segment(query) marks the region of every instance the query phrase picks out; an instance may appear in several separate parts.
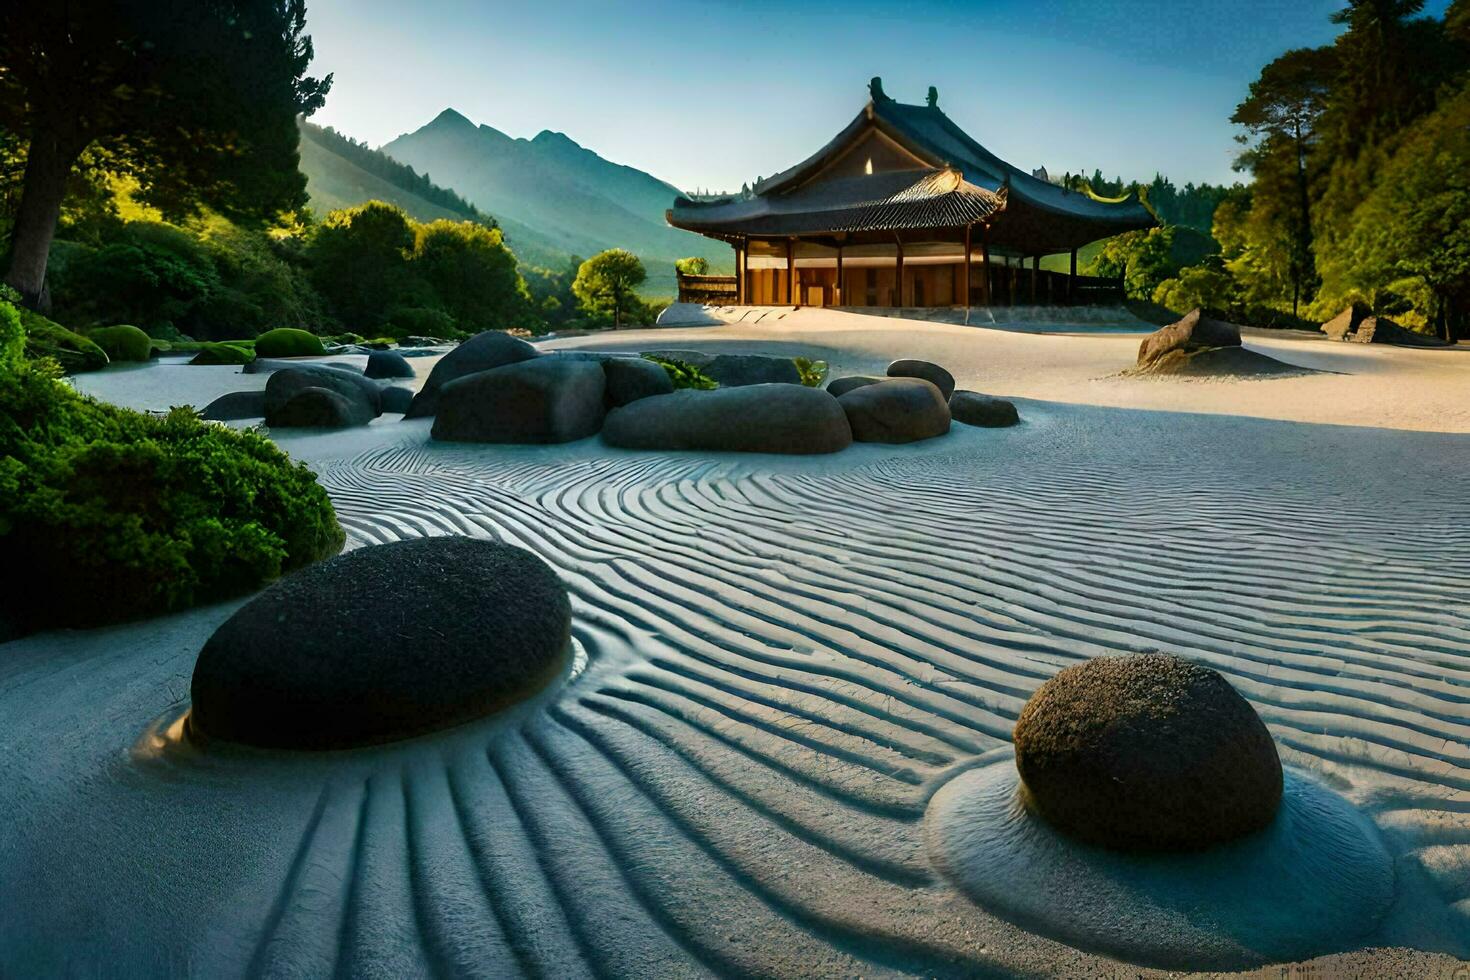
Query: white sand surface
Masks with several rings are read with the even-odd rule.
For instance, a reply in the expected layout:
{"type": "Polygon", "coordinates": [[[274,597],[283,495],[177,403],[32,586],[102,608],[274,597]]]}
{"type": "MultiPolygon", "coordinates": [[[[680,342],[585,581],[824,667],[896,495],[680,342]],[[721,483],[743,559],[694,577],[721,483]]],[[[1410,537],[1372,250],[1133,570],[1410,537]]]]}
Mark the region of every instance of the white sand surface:
{"type": "MultiPolygon", "coordinates": [[[[879,371],[894,356],[928,357],[950,367],[963,386],[1017,398],[1024,424],[1009,430],[968,429],[909,447],[861,446],[821,459],[610,451],[594,439],[556,448],[431,444],[426,420],[387,419],[348,433],[275,433],[284,448],[319,469],[353,547],[426,534],[495,536],[540,553],[568,583],[588,670],[508,715],[390,747],[322,755],[198,752],[177,738],[196,650],[238,602],[104,630],[44,633],[0,647],[0,813],[0,976],[109,972],[414,975],[1153,976],[1124,951],[1074,948],[1046,921],[1017,925],[980,903],[936,851],[931,797],[1005,745],[1024,699],[1060,667],[1097,654],[1163,650],[1199,659],[1222,671],[1261,712],[1287,765],[1358,809],[1393,861],[1393,901],[1370,925],[1311,949],[1313,976],[1453,976],[1470,945],[1470,537],[1464,518],[1470,463],[1466,352],[1347,347],[1305,337],[1249,337],[1251,347],[1340,374],[1235,382],[1120,379],[1139,337],[1013,333],[812,311],[770,323],[577,339],[556,346],[781,350],[828,358],[838,373],[879,371]]],[[[153,408],[183,392],[160,367],[83,376],[78,387],[122,403],[153,408]]],[[[1180,930],[1229,931],[1202,908],[1180,930]]],[[[1271,958],[1220,944],[1244,968],[1271,958]]],[[[203,374],[186,395],[207,400],[203,374]]]]}

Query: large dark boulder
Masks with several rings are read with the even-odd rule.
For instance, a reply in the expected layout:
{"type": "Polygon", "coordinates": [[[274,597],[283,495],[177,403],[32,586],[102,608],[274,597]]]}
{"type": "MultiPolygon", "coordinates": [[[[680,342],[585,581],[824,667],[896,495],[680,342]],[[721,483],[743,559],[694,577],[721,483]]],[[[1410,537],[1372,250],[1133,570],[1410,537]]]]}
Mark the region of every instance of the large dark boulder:
{"type": "Polygon", "coordinates": [[[1360,323],[1356,331],[1349,339],[1362,343],[1373,343],[1420,347],[1432,347],[1447,346],[1448,342],[1440,338],[1408,329],[1385,317],[1379,316],[1369,316],[1360,323]]]}
{"type": "Polygon", "coordinates": [[[393,385],[385,385],[380,389],[381,405],[383,413],[405,414],[408,410],[414,397],[414,392],[410,389],[393,385]]]}
{"type": "Polygon", "coordinates": [[[891,362],[885,372],[889,378],[918,378],[928,381],[937,387],[946,401],[955,390],[956,382],[952,375],[944,368],[931,362],[914,359],[902,359],[891,362]]]}
{"type": "Polygon", "coordinates": [[[433,415],[437,412],[440,391],[450,382],[469,375],[536,358],[539,354],[536,348],[523,340],[499,331],[488,331],[476,335],[447,353],[435,364],[407,415],[412,418],[433,415]]]}
{"type": "Polygon", "coordinates": [[[801,384],[801,375],[790,357],[756,354],[714,354],[698,351],[673,349],[647,352],[652,356],[667,360],[678,360],[698,368],[722,387],[736,387],[770,383],[801,384]]]}
{"type": "Polygon", "coordinates": [[[389,350],[369,350],[364,372],[365,376],[371,379],[415,378],[415,372],[411,364],[399,353],[389,350]]]}
{"type": "Polygon", "coordinates": [[[827,383],[826,390],[835,397],[839,397],[857,388],[882,382],[888,379],[868,376],[846,376],[833,379],[827,383]]]}
{"type": "Polygon", "coordinates": [[[1164,356],[1176,351],[1186,354],[1218,348],[1242,346],[1239,329],[1236,325],[1209,317],[1199,309],[1195,309],[1175,323],[1162,328],[1144,339],[1141,343],[1137,363],[1139,367],[1148,367],[1164,356]]]}
{"type": "Polygon", "coordinates": [[[381,392],[377,383],[354,371],[346,371],[331,367],[318,365],[300,365],[276,371],[268,379],[265,390],[265,401],[267,424],[278,424],[270,420],[295,394],[307,388],[323,388],[336,392],[354,404],[356,415],[366,414],[366,421],[381,415],[381,392]]]}
{"type": "Polygon", "coordinates": [[[217,398],[204,408],[201,414],[202,418],[213,421],[228,421],[263,417],[266,413],[265,394],[264,390],[231,392],[217,398]]]}
{"type": "Polygon", "coordinates": [[[1341,341],[1351,339],[1351,335],[1355,333],[1363,320],[1371,315],[1371,311],[1365,304],[1353,303],[1346,307],[1336,316],[1321,325],[1320,330],[1331,339],[1341,341]]]}
{"type": "Polygon", "coordinates": [[[271,427],[343,428],[369,424],[374,416],[363,401],[345,396],[337,391],[319,387],[306,387],[295,392],[282,404],[269,410],[265,416],[265,423],[271,427]]]}
{"type": "Polygon", "coordinates": [[[952,419],[967,425],[983,427],[1006,427],[1015,425],[1020,421],[1016,406],[1010,401],[971,391],[960,390],[953,393],[948,401],[952,419]]]}
{"type": "Polygon", "coordinates": [[[1274,819],[1282,794],[1282,770],[1272,737],[1251,705],[1215,670],[1171,655],[1149,655],[1099,658],[1063,669],[1038,689],[1023,708],[1014,730],[1015,756],[1027,806],[1060,831],[1092,844],[1115,849],[1169,851],[1202,849],[1261,830],[1274,819]]]}
{"type": "Polygon", "coordinates": [[[194,668],[188,726],[192,735],[267,748],[324,749],[383,743],[462,723],[526,698],[546,685],[563,666],[569,648],[570,608],[566,590],[552,569],[530,552],[504,544],[462,537],[434,537],[358,549],[284,577],[232,615],[205,643],[194,668]]]}
{"type": "Polygon", "coordinates": [[[672,394],[642,399],[610,412],[603,430],[604,439],[612,446],[650,450],[691,450],[811,454],[837,452],[852,442],[851,428],[840,403],[824,390],[782,383],[775,383],[704,391],[685,388],[672,394]]]}
{"type": "Polygon", "coordinates": [[[837,398],[846,415],[855,441],[894,444],[900,444],[931,438],[947,433],[950,426],[950,412],[943,395],[934,384],[919,378],[898,378],[856,388],[837,398]]]}
{"type": "Polygon", "coordinates": [[[553,358],[537,358],[466,376],[446,384],[440,394],[431,437],[438,440],[501,443],[561,443],[581,439],[597,433],[604,419],[605,374],[596,362],[553,358]]]}
{"type": "Polygon", "coordinates": [[[647,397],[669,394],[674,391],[673,382],[662,366],[640,357],[631,358],[619,357],[600,361],[606,380],[606,400],[611,407],[619,407],[647,397]]]}

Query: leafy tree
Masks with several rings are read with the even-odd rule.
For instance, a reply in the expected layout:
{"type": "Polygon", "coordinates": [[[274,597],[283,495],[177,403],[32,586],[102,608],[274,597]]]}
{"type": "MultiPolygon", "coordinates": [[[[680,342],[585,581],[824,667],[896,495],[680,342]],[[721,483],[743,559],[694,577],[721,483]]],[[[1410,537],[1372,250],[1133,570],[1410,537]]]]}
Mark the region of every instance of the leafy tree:
{"type": "Polygon", "coordinates": [[[1125,293],[1131,298],[1150,299],[1159,284],[1175,275],[1183,265],[1198,261],[1215,249],[1207,237],[1190,229],[1166,226],[1126,233],[1107,240],[1099,251],[1081,271],[1085,275],[1123,279],[1125,293]]]}
{"type": "Polygon", "coordinates": [[[440,220],[418,227],[412,263],[412,271],[427,282],[462,330],[473,332],[518,326],[527,313],[531,298],[517,269],[515,257],[504,244],[501,231],[471,222],[440,220]]]}
{"type": "Polygon", "coordinates": [[[416,242],[412,223],[401,209],[380,201],[370,201],[357,207],[331,212],[316,231],[308,249],[314,283],[344,324],[360,331],[382,324],[391,308],[399,306],[434,306],[424,287],[414,279],[408,263],[416,242]]]}
{"type": "Polygon", "coordinates": [[[1250,170],[1258,177],[1254,205],[1262,211],[1257,222],[1279,222],[1276,236],[1287,242],[1286,255],[1287,277],[1291,285],[1293,316],[1297,313],[1304,292],[1314,287],[1315,271],[1312,249],[1312,226],[1309,169],[1318,139],[1317,125],[1325,110],[1333,79],[1338,69],[1337,52],[1331,48],[1290,50],[1263,68],[1258,79],[1250,84],[1249,97],[1240,103],[1230,121],[1245,128],[1254,142],[1241,156],[1236,167],[1250,170]]]}
{"type": "Polygon", "coordinates": [[[636,255],[623,249],[609,249],[582,263],[572,287],[581,309],[595,318],[604,319],[611,317],[615,328],[621,328],[624,314],[640,306],[634,290],[646,279],[645,269],[636,255]]]}
{"type": "Polygon", "coordinates": [[[708,260],[704,257],[694,256],[676,260],[675,265],[678,272],[684,275],[698,276],[707,274],[709,266],[708,260]]]}
{"type": "Polygon", "coordinates": [[[298,169],[296,117],[320,107],[331,82],[305,76],[313,52],[305,27],[305,0],[70,0],[59,3],[7,3],[0,7],[0,128],[23,135],[27,146],[23,187],[10,239],[10,263],[5,278],[29,304],[46,306],[46,264],[68,180],[79,158],[91,148],[99,153],[110,171],[137,177],[145,200],[177,218],[205,204],[232,218],[256,218],[305,205],[305,181],[298,169]]]}
{"type": "Polygon", "coordinates": [[[1166,280],[1157,287],[1152,298],[1153,302],[1176,313],[1182,314],[1196,308],[1221,311],[1231,309],[1235,304],[1234,281],[1217,263],[1182,268],[1177,277],[1166,280]]]}

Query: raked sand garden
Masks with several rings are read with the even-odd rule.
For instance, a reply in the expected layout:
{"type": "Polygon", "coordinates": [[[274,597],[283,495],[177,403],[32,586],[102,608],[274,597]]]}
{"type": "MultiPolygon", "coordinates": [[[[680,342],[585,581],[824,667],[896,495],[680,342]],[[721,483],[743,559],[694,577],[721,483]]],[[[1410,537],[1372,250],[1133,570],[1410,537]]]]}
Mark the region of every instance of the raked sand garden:
{"type": "MultiPolygon", "coordinates": [[[[971,326],[814,310],[768,312],[737,323],[547,340],[544,349],[751,351],[828,361],[831,377],[880,374],[898,357],[943,364],[961,387],[1013,401],[1021,423],[1001,429],[954,424],[945,435],[901,445],[861,443],[821,456],[616,449],[597,436],[545,447],[432,441],[435,420],[387,412],[366,425],[331,431],[273,428],[272,438],[321,477],[355,555],[363,547],[451,534],[519,546],[552,568],[569,595],[570,646],[558,660],[525,662],[526,695],[490,714],[417,734],[412,717],[350,749],[249,748],[200,736],[256,726],[247,697],[220,677],[210,696],[246,709],[189,720],[201,647],[232,641],[264,660],[286,657],[306,639],[267,619],[230,620],[249,598],[111,628],[39,633],[7,644],[0,660],[0,710],[9,736],[0,764],[0,974],[795,976],[1163,975],[1183,971],[1265,970],[1308,960],[1319,975],[1457,976],[1470,950],[1470,539],[1463,520],[1470,466],[1470,351],[1341,344],[1311,334],[1245,332],[1244,347],[1303,371],[1253,379],[1128,375],[1147,331],[1034,324],[971,326]],[[1258,741],[1266,820],[1207,849],[1145,855],[1062,833],[1020,804],[1013,734],[1028,699],[1061,670],[1118,654],[1174,654],[1223,677],[1208,710],[1258,741]]],[[[388,577],[365,562],[316,594],[311,614],[335,623],[363,670],[336,679],[370,698],[380,651],[415,642],[453,653],[456,622],[491,615],[532,627],[516,595],[453,599],[454,566],[407,563],[388,577]]],[[[167,360],[77,377],[79,389],[116,404],[155,411],[267,386],[269,375],[167,360]]],[[[1236,801],[1181,809],[1165,792],[1154,808],[1189,833],[1217,826],[1236,801]]],[[[321,718],[281,718],[259,727],[309,738],[321,718]]],[[[417,390],[438,358],[411,357],[417,390]]]]}

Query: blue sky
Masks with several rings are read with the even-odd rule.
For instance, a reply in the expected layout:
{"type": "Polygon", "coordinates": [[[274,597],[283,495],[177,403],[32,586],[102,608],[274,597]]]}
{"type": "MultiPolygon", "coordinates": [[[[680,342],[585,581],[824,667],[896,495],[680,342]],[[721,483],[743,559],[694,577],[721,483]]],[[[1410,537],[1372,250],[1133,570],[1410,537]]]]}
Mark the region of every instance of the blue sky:
{"type": "MultiPolygon", "coordinates": [[[[422,125],[447,106],[516,137],[557,129],[612,160],[642,168],[683,188],[729,189],[792,164],[821,146],[863,106],[868,78],[881,74],[890,96],[919,103],[930,84],[938,86],[941,107],[980,141],[1016,165],[1147,178],[1159,170],[1177,181],[1233,181],[1234,131],[1227,119],[1264,62],[1292,47],[1327,43],[1337,31],[1328,18],[1342,0],[1120,0],[1077,3],[1061,0],[773,2],[539,0],[513,3],[466,0],[309,0],[309,21],[317,52],[316,70],[336,73],[334,90],[316,120],[376,146],[422,125]]],[[[1430,0],[1430,12],[1440,14],[1449,0],[1430,0]]]]}

